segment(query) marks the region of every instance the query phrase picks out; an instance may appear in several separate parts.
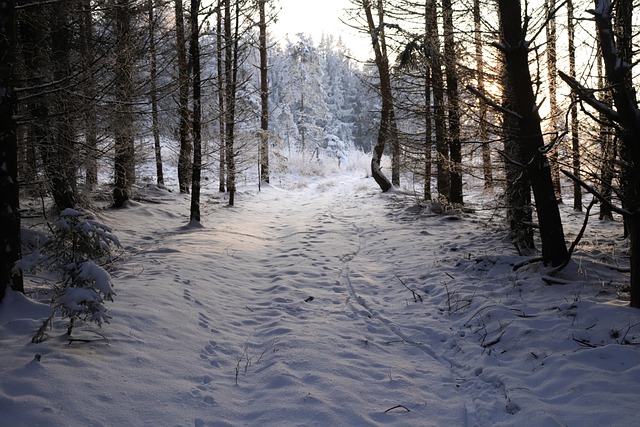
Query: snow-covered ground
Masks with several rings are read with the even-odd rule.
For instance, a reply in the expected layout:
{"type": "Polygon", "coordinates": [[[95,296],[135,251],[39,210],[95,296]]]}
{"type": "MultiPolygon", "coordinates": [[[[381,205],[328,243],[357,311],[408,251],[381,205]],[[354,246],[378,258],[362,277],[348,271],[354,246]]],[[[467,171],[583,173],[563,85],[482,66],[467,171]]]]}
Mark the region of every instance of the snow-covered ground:
{"type": "MultiPolygon", "coordinates": [[[[591,222],[572,265],[551,285],[542,280],[549,271],[536,264],[512,270],[522,260],[507,243],[492,210],[482,208],[480,195],[469,201],[475,212],[439,214],[420,208],[402,191],[382,195],[371,178],[357,168],[348,173],[274,179],[271,186],[241,188],[231,209],[212,186],[203,196],[203,228],[187,227],[189,197],[150,186],[140,193],[144,198],[125,209],[99,211],[100,219],[112,227],[125,248],[113,276],[115,301],[108,304],[112,322],[99,330],[92,326],[77,327],[74,337],[86,340],[68,342],[63,322],[57,319],[43,344],[30,344],[31,337],[50,313],[49,306],[10,292],[0,308],[0,424],[6,426],[345,426],[395,425],[402,426],[629,426],[637,424],[637,400],[640,395],[640,311],[629,308],[619,292],[629,275],[605,266],[627,263],[619,224],[591,222]]],[[[563,205],[567,238],[573,239],[583,219],[563,205]]]]}

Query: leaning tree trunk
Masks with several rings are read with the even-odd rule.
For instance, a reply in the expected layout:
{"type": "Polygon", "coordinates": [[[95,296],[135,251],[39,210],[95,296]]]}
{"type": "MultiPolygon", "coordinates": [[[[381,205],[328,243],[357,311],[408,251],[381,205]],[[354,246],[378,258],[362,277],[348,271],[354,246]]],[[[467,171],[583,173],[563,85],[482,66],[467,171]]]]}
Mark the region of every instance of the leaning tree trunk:
{"type": "MultiPolygon", "coordinates": [[[[518,121],[514,116],[505,112],[503,116],[502,130],[504,142],[505,164],[505,193],[507,213],[507,219],[509,226],[509,238],[521,255],[528,255],[534,252],[535,248],[533,228],[529,225],[533,223],[531,201],[531,187],[527,169],[513,160],[524,158],[523,151],[523,145],[519,139],[518,121]]],[[[505,71],[502,71],[504,106],[508,112],[514,110],[513,92],[505,71]]]]}
{"type": "Polygon", "coordinates": [[[16,98],[14,90],[13,73],[16,40],[15,27],[15,5],[14,0],[4,0],[4,6],[0,13],[0,58],[4,58],[0,63],[0,166],[0,198],[0,257],[0,303],[3,299],[8,288],[23,292],[23,282],[21,273],[13,274],[13,265],[19,260],[21,252],[19,202],[18,171],[18,150],[14,114],[16,107],[16,98]]]}
{"type": "Polygon", "coordinates": [[[528,61],[528,47],[522,27],[520,2],[512,0],[498,0],[502,38],[500,47],[504,54],[507,75],[512,89],[515,111],[517,115],[525,159],[516,159],[526,165],[534,195],[540,229],[543,263],[555,266],[563,264],[569,256],[565,240],[559,209],[556,201],[549,163],[543,152],[544,143],[538,111],[533,90],[528,61]]]}
{"type": "Polygon", "coordinates": [[[371,3],[369,0],[363,0],[362,5],[365,12],[375,57],[375,62],[379,72],[380,88],[382,101],[381,116],[376,145],[373,150],[373,154],[371,162],[371,168],[372,176],[384,193],[392,188],[392,184],[384,174],[381,169],[381,161],[389,133],[389,127],[391,123],[391,116],[393,107],[388,59],[384,43],[384,33],[382,21],[377,26],[373,18],[371,3]]]}

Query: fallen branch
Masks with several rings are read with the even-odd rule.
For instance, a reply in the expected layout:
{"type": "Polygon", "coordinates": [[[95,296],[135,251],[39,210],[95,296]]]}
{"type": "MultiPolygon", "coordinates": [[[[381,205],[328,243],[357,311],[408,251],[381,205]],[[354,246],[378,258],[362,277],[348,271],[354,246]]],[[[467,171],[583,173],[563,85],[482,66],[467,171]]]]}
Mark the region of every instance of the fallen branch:
{"type": "Polygon", "coordinates": [[[481,345],[483,348],[488,348],[500,342],[500,341],[502,337],[505,333],[507,331],[503,330],[499,335],[499,336],[492,340],[486,343],[483,342],[481,345]]]}
{"type": "Polygon", "coordinates": [[[401,409],[399,408],[406,410],[406,412],[412,412],[405,406],[400,404],[395,406],[394,406],[384,411],[386,413],[387,413],[391,411],[397,409],[401,409]]]}
{"type": "Polygon", "coordinates": [[[541,276],[541,279],[548,285],[567,285],[572,283],[572,281],[568,280],[566,280],[554,277],[545,275],[546,276],[541,276]]]}
{"type": "Polygon", "coordinates": [[[573,340],[582,347],[595,348],[601,347],[600,346],[600,345],[593,344],[589,341],[585,339],[578,339],[574,337],[573,336],[573,340]]]}
{"type": "Polygon", "coordinates": [[[420,294],[416,291],[408,287],[402,279],[396,274],[397,279],[398,279],[403,286],[412,293],[414,300],[414,302],[418,303],[418,300],[423,303],[423,299],[420,294]]]}
{"type": "Polygon", "coordinates": [[[530,258],[513,265],[512,270],[516,271],[521,268],[531,264],[536,263],[543,261],[543,257],[537,257],[533,258],[530,258]]]}

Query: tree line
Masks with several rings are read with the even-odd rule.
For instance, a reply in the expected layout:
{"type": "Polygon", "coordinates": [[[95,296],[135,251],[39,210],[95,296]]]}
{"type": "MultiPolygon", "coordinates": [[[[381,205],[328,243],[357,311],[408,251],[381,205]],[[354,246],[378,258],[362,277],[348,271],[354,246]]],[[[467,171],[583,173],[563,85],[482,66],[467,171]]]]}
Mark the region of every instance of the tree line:
{"type": "Polygon", "coordinates": [[[110,178],[112,207],[124,207],[133,196],[137,164],[149,151],[144,144],[152,140],[157,185],[163,186],[167,154],[176,158],[179,191],[191,194],[190,220],[200,223],[200,183],[203,171],[215,171],[221,192],[226,192],[233,206],[238,176],[258,163],[258,180],[268,183],[275,160],[294,150],[308,152],[326,145],[328,136],[371,152],[371,174],[384,192],[408,178],[421,187],[421,198],[454,207],[465,204],[466,179],[481,179],[487,189],[504,188],[503,204],[512,242],[521,254],[532,254],[538,232],[543,263],[560,268],[568,262],[573,248],[567,246],[558,205],[567,194],[562,182],[570,182],[574,210],[584,210],[583,196],[590,192],[599,203],[601,220],[620,215],[631,253],[631,306],[640,307],[640,222],[638,111],[634,88],[635,1],[543,0],[532,2],[505,0],[350,0],[345,19],[371,40],[372,61],[362,64],[352,59],[344,41],[325,36],[317,43],[304,34],[290,36],[283,45],[273,43],[268,29],[277,17],[277,4],[272,0],[163,1],[159,0],[69,0],[25,2],[7,0],[1,15],[0,55],[2,59],[0,118],[0,226],[3,230],[0,298],[6,288],[22,289],[21,278],[11,273],[13,264],[20,256],[20,195],[50,196],[57,211],[87,203],[105,171],[110,178]],[[391,159],[391,178],[387,177],[382,161],[387,153],[391,159]]]}
{"type": "Polygon", "coordinates": [[[637,126],[638,108],[634,86],[634,42],[638,36],[633,2],[547,0],[525,3],[515,0],[415,1],[351,0],[351,15],[371,38],[381,101],[380,126],[371,164],[372,173],[383,192],[400,184],[401,171],[411,165],[414,182],[421,178],[424,198],[452,207],[464,204],[464,177],[481,177],[486,188],[493,188],[500,179],[504,190],[503,202],[512,241],[520,254],[532,254],[535,247],[534,232],[540,237],[541,261],[558,271],[566,266],[575,247],[566,243],[559,207],[566,193],[561,183],[569,181],[575,211],[585,209],[584,194],[591,194],[594,201],[586,209],[587,220],[595,200],[600,204],[600,220],[612,220],[614,212],[622,217],[622,230],[629,241],[631,306],[640,307],[640,292],[638,223],[640,216],[637,126]],[[381,160],[386,151],[392,156],[390,178],[382,171],[381,160]]]}

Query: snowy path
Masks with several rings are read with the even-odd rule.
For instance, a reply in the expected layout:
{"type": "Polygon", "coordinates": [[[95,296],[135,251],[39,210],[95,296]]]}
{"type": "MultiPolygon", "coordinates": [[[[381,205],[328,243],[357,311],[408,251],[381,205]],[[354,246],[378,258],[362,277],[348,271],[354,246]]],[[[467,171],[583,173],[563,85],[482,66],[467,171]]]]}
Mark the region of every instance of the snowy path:
{"type": "MultiPolygon", "coordinates": [[[[286,191],[270,188],[258,195],[241,201],[235,209],[221,208],[205,218],[206,229],[166,234],[152,242],[144,254],[145,262],[158,267],[146,269],[141,276],[148,278],[147,286],[172,274],[174,284],[166,298],[177,313],[176,324],[164,326],[170,331],[186,329],[184,316],[200,327],[198,357],[193,366],[195,381],[189,393],[210,406],[197,419],[208,425],[241,424],[280,425],[284,420],[297,425],[358,425],[394,422],[409,425],[465,425],[466,409],[448,364],[429,343],[447,341],[448,331],[440,330],[439,316],[443,314],[433,306],[426,310],[431,318],[423,319],[425,307],[415,302],[400,280],[412,282],[403,272],[403,251],[422,250],[419,246],[393,247],[397,244],[431,240],[434,247],[443,246],[443,236],[430,237],[406,223],[390,220],[388,213],[392,198],[382,198],[369,181],[353,177],[346,182],[324,181],[303,191],[286,191]]],[[[430,265],[427,253],[419,262],[430,265]]],[[[406,272],[415,272],[416,266],[411,264],[406,272]]],[[[197,344],[188,341],[186,348],[197,344]]]]}
{"type": "MultiPolygon", "coordinates": [[[[88,340],[68,343],[63,322],[56,320],[45,343],[29,344],[28,339],[50,313],[49,308],[11,292],[0,307],[0,347],[4,356],[0,371],[0,424],[10,426],[371,426],[384,425],[407,426],[627,426],[635,423],[635,401],[640,392],[640,315],[617,296],[628,276],[602,266],[626,261],[618,252],[616,224],[592,226],[581,245],[590,251],[576,253],[576,264],[563,275],[567,284],[549,287],[539,278],[545,271],[537,264],[514,272],[511,265],[522,260],[489,228],[494,226],[480,214],[438,215],[413,207],[400,193],[381,194],[372,180],[353,175],[319,179],[295,189],[244,189],[231,209],[212,192],[204,195],[202,228],[185,228],[189,196],[147,188],[144,201],[123,210],[101,212],[125,247],[124,258],[113,273],[116,298],[108,307],[113,320],[97,335],[94,327],[75,330],[74,336],[88,340]]],[[[568,223],[580,226],[581,218],[567,211],[568,223]]]]}

